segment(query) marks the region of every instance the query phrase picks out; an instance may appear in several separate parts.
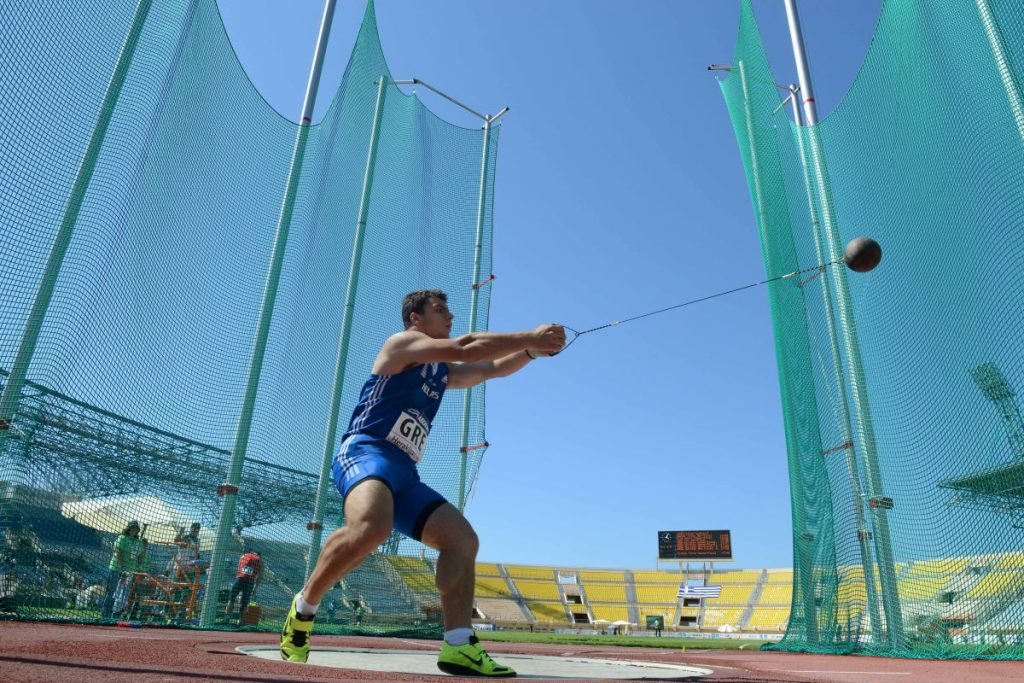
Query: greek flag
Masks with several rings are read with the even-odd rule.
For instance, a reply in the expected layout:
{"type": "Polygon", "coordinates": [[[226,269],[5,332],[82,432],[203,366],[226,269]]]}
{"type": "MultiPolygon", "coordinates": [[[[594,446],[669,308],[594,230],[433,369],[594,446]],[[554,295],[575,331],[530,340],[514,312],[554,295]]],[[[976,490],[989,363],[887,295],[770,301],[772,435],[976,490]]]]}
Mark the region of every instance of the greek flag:
{"type": "Polygon", "coordinates": [[[691,586],[685,584],[680,585],[677,597],[681,598],[685,597],[704,598],[710,598],[719,597],[721,590],[721,586],[717,585],[691,586]]]}

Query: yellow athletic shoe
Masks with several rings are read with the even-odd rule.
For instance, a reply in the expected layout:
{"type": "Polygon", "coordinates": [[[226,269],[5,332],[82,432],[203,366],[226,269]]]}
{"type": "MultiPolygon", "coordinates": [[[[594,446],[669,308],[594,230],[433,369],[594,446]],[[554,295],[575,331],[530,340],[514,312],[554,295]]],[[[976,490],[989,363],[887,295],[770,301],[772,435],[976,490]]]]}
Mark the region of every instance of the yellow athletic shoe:
{"type": "Polygon", "coordinates": [[[288,615],[284,623],[282,631],[280,649],[281,658],[286,661],[305,663],[308,659],[310,648],[309,637],[313,627],[313,618],[299,615],[296,609],[296,605],[299,595],[296,595],[293,599],[288,615]]]}
{"type": "Polygon", "coordinates": [[[456,675],[501,678],[515,677],[516,673],[512,668],[499,664],[492,659],[480,645],[478,639],[475,635],[470,637],[470,643],[459,646],[454,646],[444,642],[437,663],[438,668],[445,673],[456,675]]]}

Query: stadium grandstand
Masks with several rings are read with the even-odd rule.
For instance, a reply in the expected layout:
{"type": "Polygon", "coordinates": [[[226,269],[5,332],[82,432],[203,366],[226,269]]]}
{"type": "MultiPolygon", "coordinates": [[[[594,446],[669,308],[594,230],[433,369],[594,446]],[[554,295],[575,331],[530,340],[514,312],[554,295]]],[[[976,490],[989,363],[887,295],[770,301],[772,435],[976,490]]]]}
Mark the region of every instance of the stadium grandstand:
{"type": "MultiPolygon", "coordinates": [[[[704,631],[782,634],[788,625],[793,598],[793,569],[741,569],[708,571],[705,567],[675,571],[653,570],[617,570],[483,563],[477,565],[475,622],[506,629],[550,630],[580,627],[601,630],[616,625],[645,631],[648,616],[662,616],[667,631],[704,631]],[[681,583],[721,586],[718,598],[678,597],[681,583]]],[[[952,637],[968,637],[973,622],[1003,624],[990,634],[996,637],[1020,634],[1009,619],[999,620],[999,615],[1021,598],[1018,578],[1024,570],[1024,553],[943,558],[899,565],[899,591],[910,608],[907,613],[925,634],[940,628],[952,637]],[[960,567],[960,576],[951,579],[936,568],[960,567]]],[[[840,567],[842,618],[851,620],[864,609],[863,568],[840,567]]]]}
{"type": "MultiPolygon", "coordinates": [[[[792,568],[710,569],[705,565],[681,565],[681,570],[609,569],[482,562],[476,565],[474,621],[479,626],[516,630],[586,629],[601,632],[646,630],[648,617],[663,617],[666,633],[696,631],[783,634],[788,623],[793,601],[792,568]],[[720,586],[720,594],[713,598],[679,597],[681,584],[720,586]]],[[[67,511],[76,498],[70,490],[56,491],[6,481],[0,499],[0,607],[21,617],[96,619],[102,597],[94,587],[102,585],[117,532],[83,524],[67,511]]],[[[1024,551],[1010,554],[984,554],[901,563],[897,567],[900,595],[907,608],[907,620],[923,633],[940,630],[952,637],[1020,637],[1019,628],[1006,612],[1021,599],[1020,577],[1024,571],[1024,551]],[[971,628],[976,624],[986,624],[985,635],[971,628]]],[[[333,606],[324,624],[328,629],[400,629],[403,623],[411,628],[438,619],[440,607],[434,582],[436,559],[428,553],[412,556],[378,551],[334,588],[325,600],[333,606]]],[[[307,544],[260,537],[245,528],[232,536],[232,558],[255,549],[265,558],[266,574],[253,600],[262,607],[259,624],[268,625],[283,617],[282,610],[304,579],[307,544]]],[[[855,624],[866,605],[862,566],[839,566],[839,622],[855,624]]],[[[288,519],[289,507],[272,504],[295,475],[269,465],[264,472],[263,507],[248,513],[261,519],[288,519]]],[[[114,452],[129,438],[104,432],[83,415],[76,438],[105,444],[114,452]]],[[[146,622],[167,621],[169,603],[141,594],[133,616],[146,622]]],[[[173,558],[174,546],[153,542],[145,572],[156,576],[166,571],[173,558]]],[[[31,457],[20,460],[22,476],[43,481],[52,458],[31,457]]],[[[149,478],[135,472],[135,492],[160,493],[159,460],[154,460],[149,478]]],[[[30,448],[48,448],[43,412],[30,448]]],[[[174,444],[172,435],[149,433],[138,427],[131,440],[162,438],[174,444]]],[[[198,443],[163,449],[181,458],[198,443]]],[[[110,493],[123,493],[116,479],[108,483],[110,493]]],[[[192,468],[193,483],[202,473],[192,468]]],[[[91,477],[86,467],[77,476],[91,477]]]]}

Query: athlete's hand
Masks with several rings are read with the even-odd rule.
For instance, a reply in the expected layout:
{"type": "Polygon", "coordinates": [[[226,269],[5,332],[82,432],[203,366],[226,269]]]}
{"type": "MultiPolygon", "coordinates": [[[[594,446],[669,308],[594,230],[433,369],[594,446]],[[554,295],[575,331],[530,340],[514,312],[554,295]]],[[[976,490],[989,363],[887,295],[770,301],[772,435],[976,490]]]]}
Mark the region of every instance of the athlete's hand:
{"type": "Polygon", "coordinates": [[[537,327],[533,333],[537,341],[530,347],[540,354],[549,355],[553,355],[559,352],[565,344],[566,339],[565,330],[561,325],[555,324],[544,324],[537,327]]]}

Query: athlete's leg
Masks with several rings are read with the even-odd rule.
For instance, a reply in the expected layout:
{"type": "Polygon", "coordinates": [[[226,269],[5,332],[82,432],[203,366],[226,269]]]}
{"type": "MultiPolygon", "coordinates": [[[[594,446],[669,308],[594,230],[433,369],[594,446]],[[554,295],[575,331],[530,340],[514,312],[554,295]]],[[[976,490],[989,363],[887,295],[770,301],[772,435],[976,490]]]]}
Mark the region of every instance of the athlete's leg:
{"type": "Polygon", "coordinates": [[[239,609],[239,624],[244,619],[251,599],[254,588],[254,582],[252,579],[244,578],[239,580],[241,587],[239,609]]]}
{"type": "Polygon", "coordinates": [[[378,479],[367,478],[356,483],[349,489],[344,504],[346,524],[332,534],[324,545],[316,566],[303,589],[293,600],[282,629],[280,652],[283,660],[295,662],[306,662],[309,654],[315,607],[300,609],[302,601],[311,606],[319,604],[329,589],[347,573],[358,566],[376,547],[385,541],[390,533],[393,517],[393,499],[389,487],[378,479]]]}
{"type": "Polygon", "coordinates": [[[387,539],[392,529],[393,511],[393,501],[391,491],[385,483],[377,479],[366,479],[356,484],[349,492],[344,502],[345,525],[334,532],[325,542],[316,566],[302,590],[303,599],[309,604],[318,604],[330,588],[349,572],[358,567],[370,553],[387,539]]]}
{"type": "Polygon", "coordinates": [[[482,647],[472,630],[472,608],[475,579],[475,561],[478,548],[478,538],[468,521],[454,506],[445,501],[431,513],[423,527],[421,541],[440,551],[436,569],[436,582],[441,598],[446,635],[436,663],[439,669],[449,674],[501,678],[515,677],[516,673],[512,668],[494,661],[482,647]]]}
{"type": "Polygon", "coordinates": [[[225,619],[230,618],[235,600],[239,593],[240,589],[240,582],[237,577],[230,591],[225,610],[225,619]]]}
{"type": "Polygon", "coordinates": [[[436,572],[436,584],[440,595],[446,632],[458,628],[471,627],[475,577],[475,562],[479,544],[477,535],[465,517],[451,503],[444,503],[431,513],[423,528],[421,539],[423,543],[439,551],[436,572]]]}

